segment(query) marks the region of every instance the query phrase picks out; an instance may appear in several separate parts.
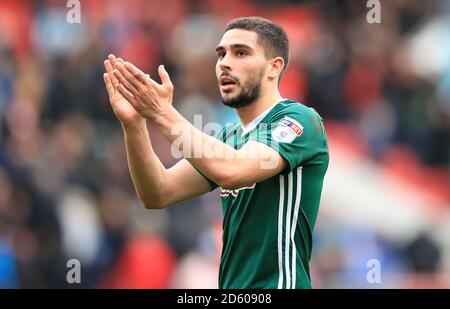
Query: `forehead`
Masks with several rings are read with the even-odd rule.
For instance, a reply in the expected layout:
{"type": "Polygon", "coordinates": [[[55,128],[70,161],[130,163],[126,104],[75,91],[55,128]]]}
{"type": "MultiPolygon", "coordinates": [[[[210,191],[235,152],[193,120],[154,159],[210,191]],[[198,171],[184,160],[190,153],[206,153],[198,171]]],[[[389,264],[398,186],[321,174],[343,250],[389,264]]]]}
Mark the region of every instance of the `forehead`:
{"type": "Polygon", "coordinates": [[[232,29],[225,32],[219,44],[219,45],[227,49],[230,45],[240,44],[244,44],[249,46],[255,49],[262,48],[257,41],[257,33],[253,31],[246,30],[240,29],[232,29]]]}

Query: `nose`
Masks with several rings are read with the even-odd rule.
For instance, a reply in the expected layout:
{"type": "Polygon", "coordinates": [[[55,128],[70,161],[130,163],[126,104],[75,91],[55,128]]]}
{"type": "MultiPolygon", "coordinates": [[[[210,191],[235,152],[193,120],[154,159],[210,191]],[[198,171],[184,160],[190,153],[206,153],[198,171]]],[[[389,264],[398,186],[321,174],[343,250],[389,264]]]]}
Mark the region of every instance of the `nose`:
{"type": "Polygon", "coordinates": [[[231,67],[228,55],[226,55],[221,59],[219,61],[219,67],[221,71],[231,71],[231,67]]]}

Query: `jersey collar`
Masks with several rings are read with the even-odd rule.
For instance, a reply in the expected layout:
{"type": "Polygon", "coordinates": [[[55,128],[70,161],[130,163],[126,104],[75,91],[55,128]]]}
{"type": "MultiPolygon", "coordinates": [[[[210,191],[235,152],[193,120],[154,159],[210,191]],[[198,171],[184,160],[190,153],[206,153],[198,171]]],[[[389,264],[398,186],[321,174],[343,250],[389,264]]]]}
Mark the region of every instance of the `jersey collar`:
{"type": "Polygon", "coordinates": [[[241,137],[245,135],[255,128],[268,113],[279,103],[286,100],[286,99],[283,98],[283,99],[279,101],[264,111],[249,123],[246,125],[245,126],[241,124],[242,133],[241,137]]]}

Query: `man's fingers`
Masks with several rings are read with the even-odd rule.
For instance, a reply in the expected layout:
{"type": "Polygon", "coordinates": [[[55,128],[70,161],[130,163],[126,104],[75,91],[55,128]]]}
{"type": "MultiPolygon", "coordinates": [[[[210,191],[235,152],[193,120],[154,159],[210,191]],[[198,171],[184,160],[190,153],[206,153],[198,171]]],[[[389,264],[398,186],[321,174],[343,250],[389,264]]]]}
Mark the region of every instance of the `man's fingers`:
{"type": "Polygon", "coordinates": [[[147,84],[151,85],[155,89],[162,89],[162,86],[157,82],[151,78],[149,74],[146,74],[146,78],[147,78],[146,80],[147,84]]]}
{"type": "Polygon", "coordinates": [[[155,89],[159,90],[161,89],[161,85],[152,79],[151,78],[149,74],[145,74],[144,72],[130,62],[125,62],[125,68],[133,74],[139,81],[145,85],[151,86],[155,89]]]}
{"type": "Polygon", "coordinates": [[[158,68],[158,72],[162,82],[163,86],[168,89],[173,90],[173,85],[171,81],[170,77],[168,73],[163,65],[160,65],[158,68]]]}
{"type": "MultiPolygon", "coordinates": [[[[116,90],[113,85],[110,78],[109,74],[105,73],[104,72],[103,76],[108,94],[110,98],[115,94],[116,90]]],[[[129,102],[134,102],[134,98],[131,94],[131,93],[127,91],[123,85],[119,84],[117,84],[117,91],[129,102]]],[[[114,104],[113,100],[112,102],[111,100],[111,104],[114,104]]]]}
{"type": "Polygon", "coordinates": [[[129,102],[134,106],[135,102],[135,98],[133,96],[122,84],[118,84],[116,89],[117,89],[122,96],[129,102]]]}
{"type": "Polygon", "coordinates": [[[109,54],[108,56],[108,60],[110,61],[113,66],[114,66],[117,60],[114,54],[109,54]]]}
{"type": "Polygon", "coordinates": [[[128,81],[118,69],[115,69],[113,72],[115,77],[118,79],[119,83],[123,85],[125,88],[127,90],[134,95],[137,95],[138,93],[138,92],[134,86],[128,81]]]}
{"type": "Polygon", "coordinates": [[[128,71],[140,82],[145,85],[146,84],[148,83],[148,79],[151,77],[147,74],[146,74],[130,62],[125,62],[124,65],[127,71],[128,71]]]}
{"type": "Polygon", "coordinates": [[[110,98],[114,95],[115,91],[114,87],[111,81],[108,73],[104,73],[103,76],[107,91],[110,98]]]}
{"type": "Polygon", "coordinates": [[[140,89],[141,87],[146,85],[145,80],[145,78],[142,78],[141,73],[143,74],[144,73],[138,71],[137,70],[136,75],[128,70],[122,63],[117,63],[116,67],[120,72],[126,79],[126,80],[134,86],[136,90],[140,89]]]}
{"type": "Polygon", "coordinates": [[[118,82],[117,80],[113,74],[113,71],[114,69],[110,59],[104,61],[104,65],[106,69],[107,73],[109,76],[111,83],[112,81],[113,87],[115,84],[116,86],[118,82]]]}

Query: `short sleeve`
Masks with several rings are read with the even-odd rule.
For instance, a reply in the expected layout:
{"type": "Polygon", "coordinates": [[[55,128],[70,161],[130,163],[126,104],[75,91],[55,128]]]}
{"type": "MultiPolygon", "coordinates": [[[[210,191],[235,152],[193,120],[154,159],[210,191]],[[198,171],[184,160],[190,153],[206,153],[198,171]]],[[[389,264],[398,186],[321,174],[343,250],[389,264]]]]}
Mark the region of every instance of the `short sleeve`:
{"type": "Polygon", "coordinates": [[[289,164],[289,170],[292,170],[301,165],[318,153],[324,150],[326,145],[322,119],[314,110],[306,107],[301,109],[295,106],[291,106],[279,112],[265,123],[260,123],[257,128],[249,135],[249,140],[255,140],[269,146],[277,151],[289,164]]]}

